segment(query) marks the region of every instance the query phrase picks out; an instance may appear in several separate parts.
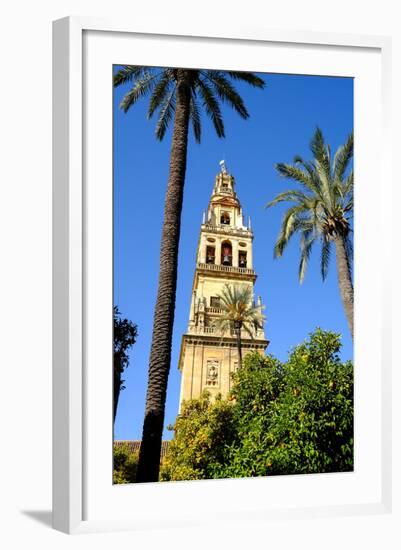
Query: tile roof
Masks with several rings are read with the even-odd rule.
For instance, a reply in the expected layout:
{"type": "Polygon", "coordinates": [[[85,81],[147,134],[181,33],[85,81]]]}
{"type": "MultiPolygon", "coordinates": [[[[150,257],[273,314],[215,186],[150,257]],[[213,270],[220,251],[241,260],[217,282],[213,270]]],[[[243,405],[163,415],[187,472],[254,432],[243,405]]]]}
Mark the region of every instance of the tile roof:
{"type": "MultiPolygon", "coordinates": [[[[118,447],[123,445],[127,445],[131,452],[139,452],[140,448],[141,442],[140,440],[115,440],[114,442],[114,446],[118,448],[118,447]]],[[[169,442],[170,441],[165,440],[163,442],[162,440],[161,455],[161,460],[163,459],[166,454],[168,448],[169,442]]]]}

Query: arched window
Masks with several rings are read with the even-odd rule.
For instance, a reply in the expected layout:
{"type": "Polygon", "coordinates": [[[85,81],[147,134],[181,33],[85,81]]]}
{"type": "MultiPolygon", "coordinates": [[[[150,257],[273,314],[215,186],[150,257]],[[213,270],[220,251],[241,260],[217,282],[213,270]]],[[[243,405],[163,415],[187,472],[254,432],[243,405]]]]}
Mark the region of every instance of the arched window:
{"type": "Polygon", "coordinates": [[[247,266],[247,252],[245,251],[239,251],[239,258],[238,264],[240,268],[246,268],[247,266]]]}
{"type": "Polygon", "coordinates": [[[230,217],[229,213],[225,212],[222,212],[221,215],[220,223],[226,225],[230,225],[230,217]]]}
{"type": "Polygon", "coordinates": [[[230,242],[231,241],[224,241],[221,246],[221,264],[229,266],[233,265],[232,264],[232,246],[230,242]]]}
{"type": "Polygon", "coordinates": [[[207,246],[206,251],[206,263],[210,264],[214,264],[215,262],[215,247],[213,246],[207,246]]]}

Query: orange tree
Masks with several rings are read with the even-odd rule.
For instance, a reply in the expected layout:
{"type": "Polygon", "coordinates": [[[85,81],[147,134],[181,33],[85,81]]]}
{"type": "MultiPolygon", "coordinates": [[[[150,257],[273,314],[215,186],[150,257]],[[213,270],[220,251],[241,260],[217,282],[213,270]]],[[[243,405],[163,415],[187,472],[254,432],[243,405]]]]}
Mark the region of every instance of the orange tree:
{"type": "Polygon", "coordinates": [[[174,427],[175,434],[166,457],[161,479],[166,480],[264,476],[271,475],[349,471],[353,469],[353,366],[350,361],[342,362],[339,357],[340,335],[318,329],[304,342],[293,349],[287,361],[283,363],[271,356],[263,358],[256,353],[246,355],[242,368],[238,369],[234,377],[234,386],[228,400],[219,399],[213,402],[205,395],[186,404],[174,427]]]}
{"type": "Polygon", "coordinates": [[[349,361],[342,363],[339,357],[340,335],[318,329],[308,340],[294,348],[285,364],[279,365],[270,358],[262,359],[255,354],[247,357],[245,368],[237,373],[232,394],[236,401],[237,428],[239,445],[232,445],[229,464],[224,473],[227,477],[348,471],[353,469],[353,364],[349,361]],[[267,389],[263,386],[267,379],[267,389]]]}

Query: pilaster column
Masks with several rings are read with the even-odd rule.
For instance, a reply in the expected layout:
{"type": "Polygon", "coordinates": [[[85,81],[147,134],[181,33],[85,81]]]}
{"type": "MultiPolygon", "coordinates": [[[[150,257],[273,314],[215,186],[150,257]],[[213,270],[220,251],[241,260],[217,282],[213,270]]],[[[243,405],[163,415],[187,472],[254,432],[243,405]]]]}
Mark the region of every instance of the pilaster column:
{"type": "Polygon", "coordinates": [[[216,239],[215,258],[215,263],[216,265],[220,265],[221,263],[221,238],[217,237],[216,239]]]}
{"type": "Polygon", "coordinates": [[[199,260],[200,263],[206,263],[206,240],[204,235],[202,234],[200,241],[199,260]]]}
{"type": "Polygon", "coordinates": [[[252,248],[252,244],[248,247],[247,248],[247,268],[252,269],[253,269],[253,261],[252,248]]]}
{"type": "Polygon", "coordinates": [[[232,240],[232,255],[233,253],[232,263],[233,267],[237,267],[239,266],[238,257],[238,241],[236,240],[232,240]]]}
{"type": "Polygon", "coordinates": [[[190,312],[190,323],[195,321],[195,308],[196,294],[196,290],[194,290],[193,293],[191,301],[190,312]]]}

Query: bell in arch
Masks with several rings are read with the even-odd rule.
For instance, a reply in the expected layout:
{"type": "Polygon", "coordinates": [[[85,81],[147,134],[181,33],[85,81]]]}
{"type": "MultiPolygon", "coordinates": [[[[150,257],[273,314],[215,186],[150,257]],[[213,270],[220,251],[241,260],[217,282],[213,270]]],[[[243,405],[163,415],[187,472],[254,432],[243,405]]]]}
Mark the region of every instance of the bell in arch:
{"type": "Polygon", "coordinates": [[[232,265],[232,248],[230,243],[226,242],[222,244],[222,264],[225,265],[232,265]]]}

